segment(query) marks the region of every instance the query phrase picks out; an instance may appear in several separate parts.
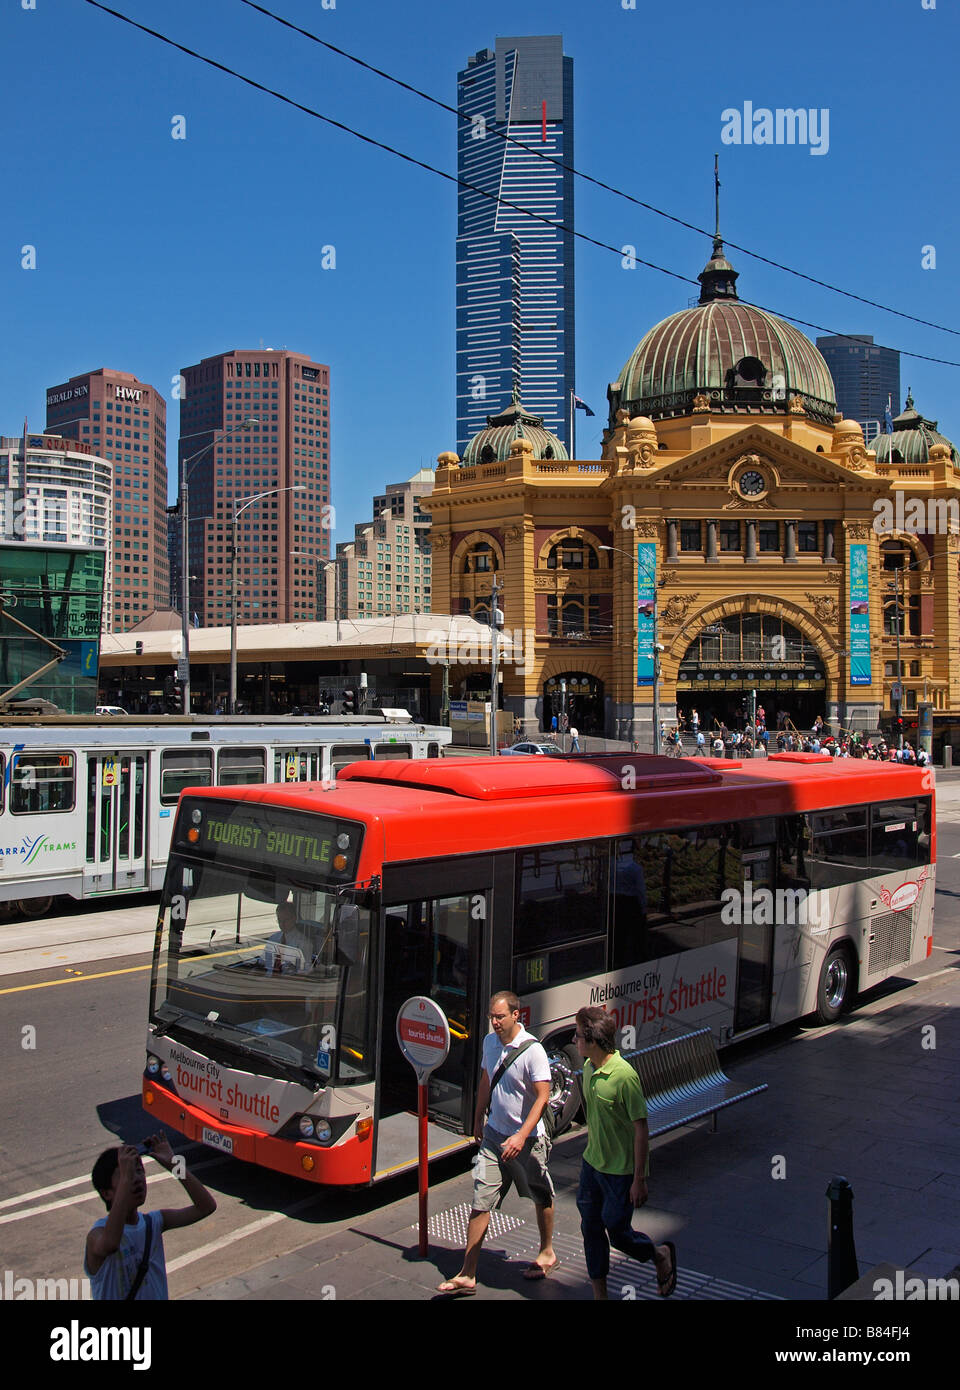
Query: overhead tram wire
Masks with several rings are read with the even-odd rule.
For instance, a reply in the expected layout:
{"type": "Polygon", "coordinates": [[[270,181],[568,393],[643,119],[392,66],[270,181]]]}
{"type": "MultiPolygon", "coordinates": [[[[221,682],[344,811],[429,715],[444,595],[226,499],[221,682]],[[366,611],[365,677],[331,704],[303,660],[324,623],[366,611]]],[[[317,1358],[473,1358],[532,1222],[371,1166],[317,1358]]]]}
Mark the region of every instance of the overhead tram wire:
{"type": "MultiPolygon", "coordinates": [[[[241,3],[345,59],[469,124],[471,117],[447,103],[286,19],[253,0],[240,0],[241,3]]],[[[711,232],[568,164],[502,130],[487,127],[487,133],[549,163],[553,169],[560,168],[592,185],[688,230],[710,237],[711,232]]],[[[724,237],[727,246],[753,259],[837,294],[912,322],[960,337],[960,329],[951,328],[892,307],[842,288],[756,252],[724,237]]]]}
{"type": "MultiPolygon", "coordinates": [[[[529,209],[449,173],[396,148],[363,133],[241,73],[141,23],[97,0],[83,0],[89,5],[230,77],[336,129],[354,137],[363,143],[392,155],[404,162],[429,172],[458,187],[465,188],[556,230],[561,230],[588,244],[611,252],[622,259],[624,250],[567,226],[563,222],[534,213],[529,209]]],[[[753,306],[790,322],[825,333],[845,337],[851,336],[834,328],[813,322],[754,302],[753,306]]],[[[698,280],[665,267],[632,253],[631,258],[637,263],[686,284],[697,286],[698,280]]],[[[960,361],[913,352],[899,348],[887,348],[904,356],[941,365],[960,367],[960,361]]]]}

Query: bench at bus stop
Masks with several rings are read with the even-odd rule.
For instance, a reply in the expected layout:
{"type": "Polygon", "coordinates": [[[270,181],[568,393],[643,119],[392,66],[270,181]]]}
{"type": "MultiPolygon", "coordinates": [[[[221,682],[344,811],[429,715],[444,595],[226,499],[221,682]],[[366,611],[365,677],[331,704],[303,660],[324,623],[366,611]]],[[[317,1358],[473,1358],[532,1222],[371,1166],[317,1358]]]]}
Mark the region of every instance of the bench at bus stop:
{"type": "Polygon", "coordinates": [[[731,1080],[721,1069],[711,1029],[704,1029],[624,1054],[639,1075],[647,1105],[649,1132],[651,1138],[707,1117],[712,1117],[711,1129],[716,1132],[719,1112],[768,1090],[767,1084],[745,1085],[731,1080]]]}

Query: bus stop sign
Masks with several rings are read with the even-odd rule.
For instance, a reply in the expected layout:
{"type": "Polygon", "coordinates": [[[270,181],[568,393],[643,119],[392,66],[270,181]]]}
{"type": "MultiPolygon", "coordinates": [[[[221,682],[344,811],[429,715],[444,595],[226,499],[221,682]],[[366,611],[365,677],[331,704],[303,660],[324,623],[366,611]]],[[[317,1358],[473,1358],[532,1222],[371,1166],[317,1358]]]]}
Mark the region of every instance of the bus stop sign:
{"type": "Polygon", "coordinates": [[[401,1007],[397,1017],[396,1028],[398,1043],[405,1058],[415,1070],[419,1084],[424,1085],[430,1074],[446,1060],[450,1050],[450,1031],[445,1012],[429,997],[416,996],[407,1000],[401,1007]]]}

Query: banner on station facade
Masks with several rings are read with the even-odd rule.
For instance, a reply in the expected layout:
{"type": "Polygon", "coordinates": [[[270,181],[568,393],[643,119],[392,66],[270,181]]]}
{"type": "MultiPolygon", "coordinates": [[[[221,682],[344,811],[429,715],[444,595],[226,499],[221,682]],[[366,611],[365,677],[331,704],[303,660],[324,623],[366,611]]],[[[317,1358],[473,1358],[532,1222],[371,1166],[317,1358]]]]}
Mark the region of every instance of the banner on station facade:
{"type": "Polygon", "coordinates": [[[637,685],[653,685],[656,653],[654,647],[656,632],[655,614],[657,598],[656,583],[656,546],[654,542],[637,542],[637,685]]]}
{"type": "Polygon", "coordinates": [[[850,652],[850,685],[871,685],[868,548],[866,544],[856,543],[849,546],[850,652]]]}

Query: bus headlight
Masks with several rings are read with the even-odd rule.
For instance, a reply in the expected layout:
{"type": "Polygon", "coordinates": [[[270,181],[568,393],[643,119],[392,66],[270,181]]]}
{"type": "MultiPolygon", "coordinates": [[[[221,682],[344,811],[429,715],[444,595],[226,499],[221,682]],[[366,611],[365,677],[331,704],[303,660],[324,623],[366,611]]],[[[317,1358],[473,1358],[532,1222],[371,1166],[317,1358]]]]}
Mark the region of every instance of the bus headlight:
{"type": "Polygon", "coordinates": [[[156,1075],[160,1069],[160,1062],[158,1058],[152,1055],[148,1054],[146,1062],[146,1070],[149,1075],[156,1075]]]}
{"type": "Polygon", "coordinates": [[[299,1132],[303,1138],[314,1138],[314,1123],[311,1117],[305,1115],[300,1117],[299,1126],[299,1132]]]}
{"type": "Polygon", "coordinates": [[[194,825],[199,825],[202,820],[202,811],[198,808],[194,808],[191,813],[191,820],[194,825]]]}
{"type": "Polygon", "coordinates": [[[321,1143],[328,1143],[332,1136],[332,1131],[330,1123],[323,1119],[316,1119],[314,1127],[316,1140],[321,1143]]]}
{"type": "Polygon", "coordinates": [[[167,1066],[163,1065],[160,1070],[161,1077],[168,1083],[172,1083],[172,1076],[167,1066]]]}

